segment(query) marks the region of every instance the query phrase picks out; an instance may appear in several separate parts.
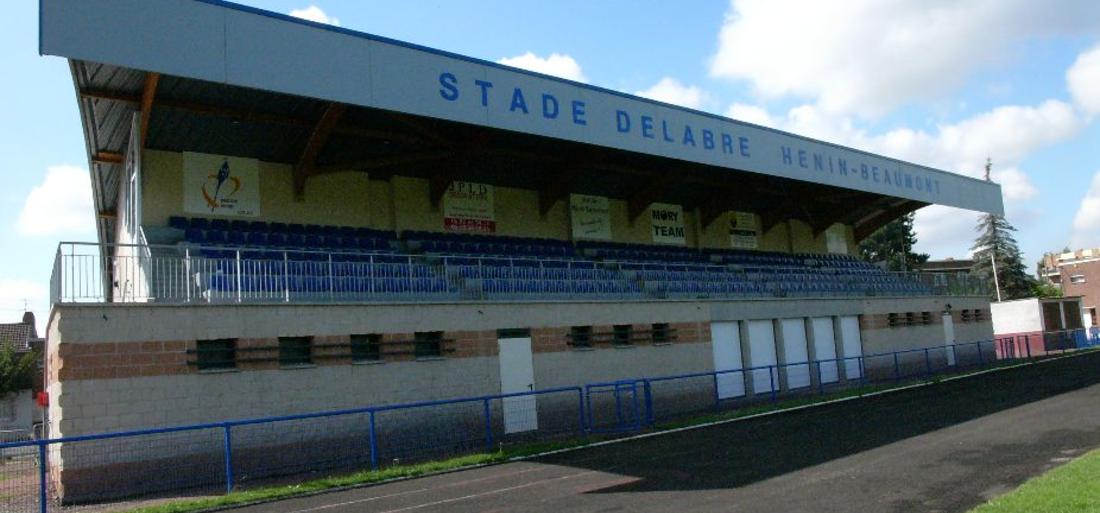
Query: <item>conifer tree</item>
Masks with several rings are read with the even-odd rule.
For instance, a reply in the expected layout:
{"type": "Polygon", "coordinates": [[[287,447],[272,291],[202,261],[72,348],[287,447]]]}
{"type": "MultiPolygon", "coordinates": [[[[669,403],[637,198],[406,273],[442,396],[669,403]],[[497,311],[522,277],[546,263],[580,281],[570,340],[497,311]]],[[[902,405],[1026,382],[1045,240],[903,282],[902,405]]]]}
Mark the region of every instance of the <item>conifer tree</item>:
{"type": "MultiPolygon", "coordinates": [[[[972,248],[974,263],[971,273],[987,281],[990,286],[991,298],[997,299],[997,292],[992,286],[999,284],[1002,300],[1018,299],[1032,296],[1037,282],[1028,272],[1017,243],[1012,234],[1016,230],[1004,217],[991,214],[981,214],[976,230],[978,235],[972,248]],[[996,281],[993,275],[994,263],[996,270],[996,281]]],[[[986,180],[988,181],[992,162],[987,159],[986,170],[986,180]]]]}
{"type": "Polygon", "coordinates": [[[925,263],[930,255],[912,252],[917,240],[913,225],[915,214],[910,213],[889,223],[877,230],[859,245],[860,254],[863,259],[872,262],[885,262],[889,271],[912,271],[916,264],[925,263]]]}

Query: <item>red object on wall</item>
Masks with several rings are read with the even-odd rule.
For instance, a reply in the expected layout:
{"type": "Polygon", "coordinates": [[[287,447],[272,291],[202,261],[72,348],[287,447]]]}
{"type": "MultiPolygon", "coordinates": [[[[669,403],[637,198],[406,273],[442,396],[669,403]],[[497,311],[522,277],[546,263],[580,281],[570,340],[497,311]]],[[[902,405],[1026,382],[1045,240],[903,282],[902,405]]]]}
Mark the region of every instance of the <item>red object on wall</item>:
{"type": "Polygon", "coordinates": [[[36,395],[36,402],[38,406],[44,408],[49,405],[49,397],[47,392],[43,391],[39,391],[36,395]]]}

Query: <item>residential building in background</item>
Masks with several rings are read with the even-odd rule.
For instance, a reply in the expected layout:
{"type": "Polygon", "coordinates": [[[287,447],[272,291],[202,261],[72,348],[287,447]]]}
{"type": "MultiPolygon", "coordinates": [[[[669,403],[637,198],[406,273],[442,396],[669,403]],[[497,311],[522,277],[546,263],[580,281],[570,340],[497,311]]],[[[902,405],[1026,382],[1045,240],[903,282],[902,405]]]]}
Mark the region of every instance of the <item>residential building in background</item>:
{"type": "Polygon", "coordinates": [[[1045,282],[1060,288],[1065,296],[1080,296],[1083,307],[1083,323],[1089,327],[1098,326],[1097,306],[1100,301],[1100,247],[1066,252],[1045,254],[1038,267],[1038,276],[1045,282]]]}
{"type": "MultiPolygon", "coordinates": [[[[40,358],[37,366],[36,364],[32,388],[20,391],[0,398],[0,442],[13,441],[23,438],[33,430],[34,425],[40,422],[39,413],[35,400],[35,394],[42,390],[43,380],[42,360],[40,358]]],[[[35,351],[41,354],[45,338],[38,337],[33,312],[25,312],[20,323],[0,323],[0,343],[13,345],[18,357],[28,352],[35,351]]]]}

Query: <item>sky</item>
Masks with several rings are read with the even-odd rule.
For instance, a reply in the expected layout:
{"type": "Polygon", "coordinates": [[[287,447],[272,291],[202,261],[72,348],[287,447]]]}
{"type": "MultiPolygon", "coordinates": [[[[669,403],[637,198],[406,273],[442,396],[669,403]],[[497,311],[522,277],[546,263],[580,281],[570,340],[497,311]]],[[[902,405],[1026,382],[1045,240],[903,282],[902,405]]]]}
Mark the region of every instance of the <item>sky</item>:
{"type": "MultiPolygon", "coordinates": [[[[1016,237],[1030,267],[1047,251],[1100,246],[1100,2],[1089,0],[852,0],[825,2],[810,0],[695,0],[691,2],[484,0],[303,0],[247,0],[247,5],[559,76],[727,116],[966,175],[981,177],[987,157],[992,159],[992,179],[1002,185],[1007,218],[1018,230],[1016,237]]],[[[9,4],[0,22],[0,45],[7,71],[0,83],[0,143],[7,161],[0,201],[0,322],[17,322],[26,306],[36,312],[41,331],[48,311],[48,285],[58,241],[95,241],[88,163],[72,79],[64,59],[37,55],[37,1],[23,0],[9,4]]],[[[933,205],[917,212],[918,250],[939,258],[969,256],[977,213],[933,205]]]]}

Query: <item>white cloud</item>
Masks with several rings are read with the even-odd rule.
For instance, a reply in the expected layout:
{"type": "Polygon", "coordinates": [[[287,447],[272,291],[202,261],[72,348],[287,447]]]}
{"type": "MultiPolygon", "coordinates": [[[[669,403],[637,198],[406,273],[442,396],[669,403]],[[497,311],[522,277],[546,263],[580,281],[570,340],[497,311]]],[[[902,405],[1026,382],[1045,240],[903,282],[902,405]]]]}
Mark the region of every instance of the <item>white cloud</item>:
{"type": "Polygon", "coordinates": [[[1093,177],[1091,185],[1081,202],[1073,221],[1073,231],[1071,237],[1071,248],[1087,248],[1100,247],[1100,170],[1093,177]]]}
{"type": "Polygon", "coordinates": [[[776,127],[776,120],[769,114],[765,108],[759,106],[740,103],[735,103],[730,105],[725,114],[726,116],[736,120],[752,123],[763,126],[772,127],[776,127]]]}
{"type": "Polygon", "coordinates": [[[635,92],[635,95],[659,101],[694,109],[700,109],[708,99],[707,94],[696,86],[688,86],[671,77],[665,77],[649,88],[644,90],[635,92]]]}
{"type": "Polygon", "coordinates": [[[1091,115],[1100,114],[1100,44],[1080,55],[1066,73],[1067,84],[1076,104],[1087,113],[1091,115]]]}
{"type": "Polygon", "coordinates": [[[290,11],[289,15],[295,17],[315,22],[337,26],[340,26],[340,20],[325,13],[322,9],[315,5],[309,5],[308,7],[301,9],[295,9],[290,11]]]}
{"type": "Polygon", "coordinates": [[[544,58],[531,52],[527,52],[518,56],[498,59],[497,63],[580,82],[587,82],[587,78],[584,74],[579,64],[570,56],[565,54],[553,53],[544,58]]]}
{"type": "Polygon", "coordinates": [[[76,166],[61,165],[49,167],[42,183],[31,190],[26,199],[17,221],[20,234],[35,236],[63,234],[94,234],[94,213],[89,173],[84,169],[76,166]]]}
{"type": "Polygon", "coordinates": [[[749,81],[764,98],[792,96],[812,99],[827,112],[876,116],[913,100],[932,99],[962,84],[969,75],[1012,54],[1012,46],[1030,36],[1070,32],[1094,26],[1100,15],[1100,2],[1062,2],[1055,8],[1040,2],[1017,0],[961,2],[914,0],[856,0],[844,2],[807,2],[795,0],[733,0],[719,36],[718,48],[710,63],[712,76],[749,81]]]}
{"type": "MultiPolygon", "coordinates": [[[[799,105],[780,117],[772,115],[762,108],[743,105],[732,105],[726,115],[804,135],[978,178],[982,177],[987,156],[994,159],[992,180],[1001,185],[1008,219],[1022,226],[1036,221],[1041,214],[1027,203],[1041,192],[1020,164],[1028,155],[1041,148],[1071,138],[1086,125],[1068,104],[1052,99],[1035,106],[1001,106],[952,124],[943,124],[929,131],[901,128],[874,135],[861,128],[848,116],[831,113],[813,104],[799,105]]],[[[932,206],[919,210],[915,222],[919,250],[939,257],[968,255],[978,213],[942,206],[932,206]]]]}
{"type": "Polygon", "coordinates": [[[19,322],[22,318],[22,309],[27,308],[34,312],[39,336],[45,336],[44,327],[49,314],[48,307],[47,287],[42,283],[21,279],[6,279],[0,279],[0,315],[5,316],[0,322],[19,322]]]}

